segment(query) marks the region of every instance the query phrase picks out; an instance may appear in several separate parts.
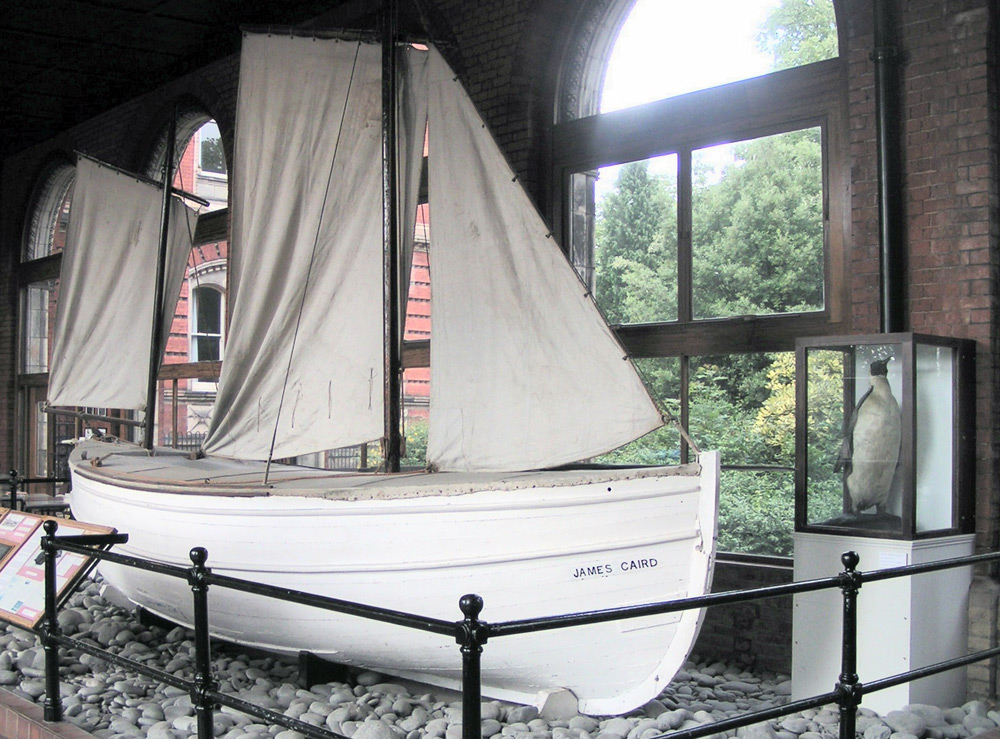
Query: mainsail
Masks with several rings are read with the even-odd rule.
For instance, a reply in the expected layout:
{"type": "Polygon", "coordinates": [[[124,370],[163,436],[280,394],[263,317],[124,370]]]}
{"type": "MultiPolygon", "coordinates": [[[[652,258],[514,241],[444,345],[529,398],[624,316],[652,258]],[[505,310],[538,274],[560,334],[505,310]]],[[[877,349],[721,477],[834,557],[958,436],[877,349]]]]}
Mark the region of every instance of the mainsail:
{"type": "MultiPolygon", "coordinates": [[[[379,438],[383,432],[382,240],[379,47],[369,44],[305,38],[247,35],[243,41],[233,189],[232,321],[215,414],[204,451],[249,459],[289,457],[379,438]]],[[[400,147],[402,228],[411,237],[425,124],[429,134],[432,312],[431,368],[432,386],[427,462],[441,470],[524,470],[574,461],[615,448],[660,425],[662,419],[626,355],[519,184],[456,77],[438,52],[406,48],[401,68],[400,147]]]]}
{"type": "MultiPolygon", "coordinates": [[[[48,402],[53,405],[102,407],[145,410],[154,306],[153,300],[162,206],[162,190],[156,186],[82,156],[77,162],[72,209],[62,261],[60,289],[53,340],[52,365],[48,388],[48,402]]],[[[163,305],[159,306],[165,344],[191,247],[190,210],[176,198],[171,198],[163,305]]]]}
{"type": "MultiPolygon", "coordinates": [[[[233,217],[230,283],[231,323],[215,411],[204,447],[206,452],[248,459],[283,458],[380,438],[383,429],[382,230],[381,185],[381,50],[376,44],[249,34],[244,37],[240,74],[232,202],[233,217]]],[[[423,129],[411,126],[410,159],[422,157],[423,129]]],[[[403,173],[401,180],[410,184],[409,207],[415,211],[418,180],[403,173]]]]}

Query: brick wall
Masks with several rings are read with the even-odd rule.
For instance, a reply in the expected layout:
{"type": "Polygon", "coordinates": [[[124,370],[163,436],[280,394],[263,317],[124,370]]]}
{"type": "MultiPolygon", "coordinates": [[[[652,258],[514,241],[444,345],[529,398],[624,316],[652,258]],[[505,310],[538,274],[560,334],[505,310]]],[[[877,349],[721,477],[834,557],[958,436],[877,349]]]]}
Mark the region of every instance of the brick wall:
{"type": "Polygon", "coordinates": [[[92,735],[68,722],[44,722],[42,706],[27,701],[6,690],[0,689],[0,737],[7,739],[92,739],[92,735]]]}
{"type": "MultiPolygon", "coordinates": [[[[716,660],[739,664],[746,669],[790,674],[792,658],[792,597],[781,597],[716,607],[708,609],[694,651],[699,659],[716,660]]],[[[793,578],[791,565],[766,565],[733,561],[720,561],[716,564],[712,587],[713,593],[737,590],[745,590],[789,583],[793,578]]]]}
{"type": "MultiPolygon", "coordinates": [[[[934,0],[895,1],[892,5],[898,24],[902,191],[907,259],[907,329],[919,332],[967,338],[977,341],[976,535],[979,551],[996,548],[998,525],[998,500],[994,430],[997,426],[995,341],[997,328],[998,256],[995,4],[982,0],[962,0],[945,3],[934,0]]],[[[871,2],[848,2],[849,124],[852,182],[851,289],[853,329],[859,333],[878,330],[878,232],[874,106],[871,2]]],[[[996,582],[984,575],[974,583],[970,613],[970,647],[996,642],[996,582]]],[[[981,696],[996,695],[995,670],[980,664],[969,669],[970,693],[981,696]]]]}

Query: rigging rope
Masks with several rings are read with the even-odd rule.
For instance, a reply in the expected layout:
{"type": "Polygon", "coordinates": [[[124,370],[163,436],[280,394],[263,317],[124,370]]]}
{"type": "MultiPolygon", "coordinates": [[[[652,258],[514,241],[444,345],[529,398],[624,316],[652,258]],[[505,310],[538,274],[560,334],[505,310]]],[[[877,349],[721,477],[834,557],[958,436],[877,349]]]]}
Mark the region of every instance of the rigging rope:
{"type": "Polygon", "coordinates": [[[264,484],[268,483],[280,419],[299,331],[305,304],[305,300],[320,238],[320,233],[330,192],[334,170],[346,116],[362,42],[358,41],[356,49],[339,124],[319,217],[316,229],[300,303],[297,316],[277,410],[263,480],[264,484]]]}

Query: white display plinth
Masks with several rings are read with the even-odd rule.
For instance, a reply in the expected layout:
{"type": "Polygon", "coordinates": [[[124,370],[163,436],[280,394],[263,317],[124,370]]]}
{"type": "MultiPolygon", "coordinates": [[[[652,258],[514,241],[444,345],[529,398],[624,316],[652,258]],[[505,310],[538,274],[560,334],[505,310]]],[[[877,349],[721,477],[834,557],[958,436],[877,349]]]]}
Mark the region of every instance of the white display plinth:
{"type": "MultiPolygon", "coordinates": [[[[967,597],[973,574],[971,566],[864,584],[858,594],[857,671],[862,684],[967,654],[967,597]]],[[[974,554],[974,535],[962,535],[911,541],[806,533],[795,533],[794,577],[796,581],[835,576],[844,570],[840,554],[853,550],[860,555],[859,571],[869,571],[911,564],[921,564],[974,554]]],[[[793,622],[792,699],[797,700],[833,690],[841,670],[842,618],[842,592],[838,589],[795,595],[793,622]]],[[[944,707],[960,705],[965,701],[966,681],[965,668],[961,668],[866,695],[861,704],[883,715],[911,703],[926,703],[944,707]]]]}

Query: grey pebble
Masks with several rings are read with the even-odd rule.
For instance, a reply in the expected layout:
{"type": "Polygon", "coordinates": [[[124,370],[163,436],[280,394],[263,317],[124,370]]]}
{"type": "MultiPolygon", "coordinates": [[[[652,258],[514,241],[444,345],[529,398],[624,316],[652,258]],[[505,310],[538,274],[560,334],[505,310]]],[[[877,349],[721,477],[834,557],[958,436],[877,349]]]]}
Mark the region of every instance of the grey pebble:
{"type": "MultiPolygon", "coordinates": [[[[462,702],[441,700],[431,693],[415,694],[410,686],[365,669],[351,683],[335,682],[300,688],[295,664],[272,657],[251,657],[223,650],[213,656],[212,665],[221,691],[355,739],[462,739],[462,702]]],[[[481,704],[481,739],[653,739],[668,731],[704,726],[747,711],[780,706],[788,702],[792,688],[789,676],[771,673],[757,675],[718,661],[709,662],[689,661],[659,696],[625,717],[574,716],[572,711],[539,717],[538,708],[485,699],[481,704]]],[[[60,690],[67,720],[101,739],[189,739],[198,731],[188,691],[131,674],[88,654],[62,656],[60,690]]],[[[190,678],[193,665],[193,634],[185,628],[147,627],[101,596],[104,586],[91,581],[83,593],[74,594],[60,614],[61,628],[87,643],[104,645],[114,652],[172,674],[190,678]]],[[[963,739],[998,728],[1000,714],[982,701],[970,701],[963,706],[946,709],[915,703],[881,718],[868,709],[860,708],[856,731],[866,739],[963,739]]],[[[44,696],[44,653],[33,633],[0,625],[0,683],[30,701],[44,696]]],[[[840,715],[830,708],[807,711],[715,735],[719,739],[835,739],[840,715]]],[[[266,723],[225,707],[216,713],[213,734],[220,739],[298,739],[302,734],[266,723]]]]}
{"type": "Polygon", "coordinates": [[[940,707],[926,704],[911,704],[903,707],[902,711],[917,714],[923,718],[927,727],[934,727],[943,726],[948,723],[945,717],[944,712],[940,707]]]}
{"type": "Polygon", "coordinates": [[[889,739],[893,731],[885,723],[878,723],[870,726],[866,729],[863,735],[865,739],[889,739]]]}
{"type": "Polygon", "coordinates": [[[519,706],[511,709],[508,713],[507,720],[511,723],[527,723],[538,718],[538,709],[533,706],[519,706]]]}
{"type": "Polygon", "coordinates": [[[922,737],[926,731],[927,727],[927,723],[919,714],[903,711],[890,711],[883,719],[886,724],[891,728],[894,733],[911,734],[918,737],[922,737]]]}
{"type": "Polygon", "coordinates": [[[961,707],[954,707],[944,710],[944,717],[948,724],[960,724],[963,722],[967,712],[961,707]]]}
{"type": "Polygon", "coordinates": [[[978,729],[991,731],[997,729],[997,724],[984,713],[970,713],[963,720],[962,725],[972,734],[978,733],[978,729]]]}
{"type": "Polygon", "coordinates": [[[780,726],[786,730],[792,732],[793,734],[800,735],[808,731],[811,723],[808,719],[802,718],[789,717],[781,721],[780,726]]]}
{"type": "Polygon", "coordinates": [[[608,720],[600,725],[600,730],[602,734],[611,734],[623,737],[627,737],[632,728],[631,722],[627,719],[619,717],[615,717],[608,720]]]}
{"type": "Polygon", "coordinates": [[[883,723],[880,717],[876,716],[863,716],[859,715],[856,719],[856,732],[863,734],[869,726],[883,723]]]}
{"type": "Polygon", "coordinates": [[[739,729],[737,732],[738,739],[777,739],[777,735],[774,729],[769,723],[764,722],[739,729]]]}
{"type": "Polygon", "coordinates": [[[568,726],[571,729],[579,729],[588,733],[595,733],[599,728],[599,724],[598,720],[589,716],[579,715],[569,719],[568,726]]]}

